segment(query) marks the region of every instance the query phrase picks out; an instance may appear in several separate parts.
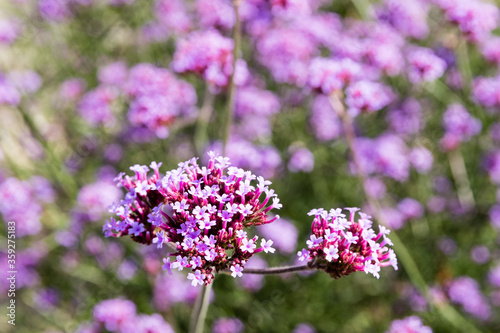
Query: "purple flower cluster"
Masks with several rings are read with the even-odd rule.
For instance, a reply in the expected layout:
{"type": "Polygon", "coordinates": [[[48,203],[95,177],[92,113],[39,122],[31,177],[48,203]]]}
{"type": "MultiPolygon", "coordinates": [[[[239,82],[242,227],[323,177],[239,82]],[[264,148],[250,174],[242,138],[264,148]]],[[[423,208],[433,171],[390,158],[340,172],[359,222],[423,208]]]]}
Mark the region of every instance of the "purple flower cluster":
{"type": "Polygon", "coordinates": [[[351,116],[356,116],[361,113],[371,113],[380,110],[392,102],[394,95],[390,88],[379,83],[365,80],[362,80],[348,86],[346,90],[346,97],[345,102],[348,107],[348,111],[351,116]]]}
{"type": "Polygon", "coordinates": [[[77,200],[79,208],[86,213],[91,221],[97,221],[102,218],[102,214],[106,212],[108,207],[114,202],[118,201],[121,196],[121,192],[112,182],[102,179],[94,183],[88,184],[82,187],[78,193],[77,200]]]}
{"type": "Polygon", "coordinates": [[[309,61],[316,52],[314,40],[305,33],[299,29],[290,27],[291,28],[275,28],[266,32],[257,42],[257,49],[259,53],[259,61],[269,69],[277,82],[295,84],[302,87],[307,81],[309,70],[309,61]]]}
{"type": "Polygon", "coordinates": [[[451,281],[448,287],[448,294],[451,301],[458,304],[462,305],[465,311],[477,318],[483,320],[487,320],[491,315],[491,308],[481,291],[477,281],[467,276],[462,276],[451,281]]]}
{"type": "Polygon", "coordinates": [[[144,127],[152,131],[160,138],[166,138],[169,133],[168,127],[176,118],[193,114],[195,110],[195,106],[197,99],[196,93],[193,87],[185,81],[178,79],[167,69],[156,67],[150,64],[140,64],[131,68],[125,90],[131,101],[128,116],[128,120],[133,126],[140,127],[144,127]]]}
{"type": "Polygon", "coordinates": [[[252,86],[238,88],[235,103],[235,113],[236,117],[234,126],[233,133],[237,133],[251,140],[271,138],[272,131],[271,120],[273,115],[277,114],[280,109],[280,102],[277,96],[269,91],[252,86]]]}
{"type": "Polygon", "coordinates": [[[357,80],[361,75],[362,68],[359,64],[349,58],[339,59],[315,58],[311,61],[309,68],[309,73],[308,84],[313,88],[327,95],[331,94],[333,91],[342,89],[351,82],[357,80]]]}
{"type": "Polygon", "coordinates": [[[30,94],[34,93],[39,90],[42,85],[42,79],[39,74],[32,70],[23,70],[21,71],[13,71],[9,72],[9,77],[10,81],[14,84],[19,91],[24,94],[30,94]]]}
{"type": "Polygon", "coordinates": [[[95,306],[93,310],[94,322],[86,327],[80,327],[81,332],[100,332],[103,327],[109,332],[122,333],[174,333],[173,329],[159,314],[145,315],[136,313],[136,305],[131,301],[117,298],[102,301],[95,306]]]}
{"type": "Polygon", "coordinates": [[[307,243],[308,249],[303,249],[297,253],[300,261],[309,260],[308,266],[323,270],[335,278],[347,276],[354,272],[359,271],[372,274],[379,279],[380,268],[391,265],[397,270],[397,261],[394,251],[385,245],[393,245],[387,236],[391,231],[380,225],[378,235],[372,228],[372,222],[369,215],[359,212],[359,219],[355,221],[356,212],[359,208],[345,208],[350,212],[349,221],[340,209],[332,209],[328,212],[322,208],[312,210],[307,214],[314,217],[312,225],[312,233],[307,243]]]}
{"type": "Polygon", "coordinates": [[[433,164],[434,158],[431,152],[427,148],[423,147],[416,147],[411,150],[409,158],[411,164],[415,169],[418,173],[424,174],[428,173],[431,169],[433,164]]]}
{"type": "Polygon", "coordinates": [[[418,201],[412,198],[405,198],[399,202],[398,205],[398,210],[401,212],[405,219],[417,219],[423,216],[424,212],[424,208],[422,204],[418,201]]]}
{"type": "Polygon", "coordinates": [[[157,20],[162,28],[166,31],[170,33],[180,34],[188,32],[192,27],[191,17],[189,15],[186,8],[186,3],[181,0],[157,0],[155,4],[155,8],[154,13],[157,20]]]}
{"type": "MultiPolygon", "coordinates": [[[[217,30],[209,30],[205,31],[198,31],[191,33],[184,38],[178,41],[175,54],[171,66],[173,70],[179,73],[186,73],[191,72],[202,76],[208,82],[217,87],[224,87],[228,85],[230,77],[233,71],[233,54],[232,54],[234,43],[232,39],[222,36],[217,30]]],[[[249,75],[244,61],[240,59],[236,62],[235,83],[239,85],[244,83],[247,79],[249,75]]]]}
{"type": "Polygon", "coordinates": [[[309,121],[312,128],[312,132],[319,141],[329,141],[338,138],[342,132],[342,125],[341,121],[333,109],[327,96],[319,95],[314,100],[311,109],[310,107],[311,116],[309,121]]]}
{"type": "MultiPolygon", "coordinates": [[[[16,291],[25,288],[29,288],[31,289],[35,286],[40,284],[41,279],[38,270],[42,260],[48,253],[46,245],[39,242],[31,245],[29,248],[16,251],[15,255],[17,276],[16,281],[16,291]]],[[[9,275],[8,270],[9,272],[8,260],[9,256],[7,252],[0,252],[0,260],[2,260],[2,269],[0,272],[0,292],[6,294],[10,288],[9,275]]],[[[10,253],[10,261],[12,257],[10,253]]],[[[17,222],[16,228],[19,224],[17,222]]]]}
{"type": "Polygon", "coordinates": [[[424,81],[434,81],[443,75],[446,68],[446,62],[442,59],[434,54],[432,50],[425,48],[418,48],[410,51],[407,56],[408,62],[408,77],[410,81],[415,84],[424,81]]]}
{"type": "MultiPolygon", "coordinates": [[[[235,134],[230,136],[226,148],[226,155],[231,159],[232,164],[241,168],[248,169],[257,174],[259,174],[266,178],[272,178],[278,173],[282,160],[279,152],[274,146],[270,145],[254,144],[238,135],[235,134]]],[[[222,146],[221,142],[216,142],[207,148],[207,151],[211,151],[222,152],[222,146]]]]}
{"type": "Polygon", "coordinates": [[[21,99],[21,94],[10,79],[0,72],[0,105],[5,105],[16,106],[20,103],[21,99]]]}
{"type": "Polygon", "coordinates": [[[500,65],[500,37],[491,37],[483,42],[481,48],[481,52],[486,60],[500,65]]]}
{"type": "Polygon", "coordinates": [[[117,61],[103,66],[98,69],[98,79],[101,84],[105,84],[120,87],[124,83],[127,78],[128,73],[128,69],[126,65],[123,61],[117,61]]]}
{"type": "Polygon", "coordinates": [[[445,129],[445,134],[441,141],[442,148],[448,151],[454,149],[462,142],[469,141],[474,136],[480,133],[482,126],[479,120],[471,116],[463,106],[459,104],[454,104],[449,106],[443,115],[443,125],[445,129]]]}
{"type": "Polygon", "coordinates": [[[289,254],[293,253],[296,248],[297,241],[298,237],[298,233],[297,229],[294,224],[283,218],[281,218],[270,224],[266,224],[260,227],[259,231],[261,235],[267,238],[273,238],[275,248],[282,254],[289,254]]]}
{"type": "Polygon", "coordinates": [[[488,280],[491,285],[498,288],[500,287],[500,264],[497,264],[496,266],[491,269],[488,275],[488,280]]]}
{"type": "Polygon", "coordinates": [[[412,316],[402,319],[394,320],[391,324],[389,330],[385,333],[401,333],[405,332],[410,333],[431,333],[433,332],[430,327],[424,326],[420,318],[416,316],[412,316]]]}
{"type": "Polygon", "coordinates": [[[200,24],[202,28],[212,28],[224,30],[228,30],[232,28],[235,22],[235,12],[233,6],[231,2],[227,0],[196,0],[196,8],[198,16],[200,20],[200,24]]]}
{"type": "Polygon", "coordinates": [[[265,214],[273,208],[280,209],[281,205],[274,191],[268,188],[270,182],[249,172],[231,165],[228,158],[209,153],[210,160],[207,167],[198,165],[196,158],[179,164],[179,168],[171,171],[161,178],[158,169],[160,165],[154,162],[150,165],[155,172],[153,176],[147,177],[148,167],[137,165],[130,168],[137,174],[132,178],[121,173],[117,179],[128,192],[120,204],[112,209],[119,218],[118,222],[113,218],[105,222],[103,230],[107,237],[130,235],[133,240],[148,245],[154,243],[161,249],[166,242],[172,242],[177,250],[169,255],[177,258],[172,263],[169,258],[165,259],[163,268],[171,273],[172,269],[182,270],[188,267],[192,272],[187,275],[193,286],[200,284],[208,284],[214,279],[214,271],[230,269],[233,277],[241,276],[246,261],[255,253],[276,251],[271,247],[273,241],[263,239],[258,243],[258,236],[250,237],[243,228],[274,222],[279,216],[269,219],[265,214]],[[257,180],[256,187],[250,182],[257,180]],[[264,192],[265,198],[259,199],[264,192]]]}
{"type": "Polygon", "coordinates": [[[59,92],[59,96],[62,102],[74,102],[78,100],[81,96],[85,92],[86,84],[85,80],[78,78],[70,78],[65,81],[60,85],[59,92]]]}
{"type": "Polygon", "coordinates": [[[291,155],[288,164],[288,169],[292,172],[296,173],[297,172],[307,172],[307,173],[312,171],[314,167],[314,156],[312,152],[305,147],[290,146],[289,151],[291,155]]]}
{"type": "Polygon", "coordinates": [[[70,4],[71,0],[38,0],[38,9],[42,18],[48,21],[53,22],[62,22],[71,17],[72,15],[70,8],[70,4]]]}
{"type": "Polygon", "coordinates": [[[21,31],[21,28],[18,22],[14,20],[8,20],[0,19],[0,44],[4,44],[9,45],[13,43],[18,37],[21,31]]]}
{"type": "Polygon", "coordinates": [[[494,109],[500,107],[500,75],[494,77],[479,77],[474,80],[473,85],[473,96],[477,103],[486,107],[494,109]]]}
{"type": "Polygon", "coordinates": [[[42,229],[41,219],[43,212],[42,204],[52,202],[55,198],[55,194],[50,183],[44,177],[36,176],[24,182],[16,178],[8,178],[0,183],[0,211],[6,223],[9,221],[13,221],[17,222],[16,227],[16,236],[21,237],[37,234],[42,229]]]}
{"type": "Polygon", "coordinates": [[[480,41],[490,35],[491,31],[497,27],[499,22],[500,14],[498,7],[491,3],[484,2],[480,0],[432,0],[444,10],[447,18],[451,22],[457,24],[460,29],[471,41],[476,42],[480,41]]]}
{"type": "Polygon", "coordinates": [[[360,167],[365,174],[381,174],[399,181],[404,181],[408,178],[410,170],[409,149],[400,137],[393,134],[384,134],[376,138],[372,139],[366,138],[358,138],[356,142],[357,150],[359,153],[360,167]]]}
{"type": "Polygon", "coordinates": [[[429,35],[429,27],[427,23],[427,18],[429,6],[422,1],[418,0],[408,0],[404,1],[392,0],[384,0],[381,6],[377,11],[377,16],[380,21],[391,25],[394,29],[407,36],[419,39],[423,39],[429,35]]]}
{"type": "Polygon", "coordinates": [[[227,317],[223,318],[219,318],[215,320],[213,325],[212,332],[213,333],[239,333],[243,332],[243,328],[244,328],[243,324],[239,319],[235,318],[232,318],[227,317]]]}
{"type": "Polygon", "coordinates": [[[119,92],[116,88],[111,86],[102,85],[86,93],[82,97],[78,104],[77,109],[82,118],[86,120],[90,125],[95,126],[101,125],[108,126],[112,126],[115,122],[115,116],[113,110],[113,104],[117,98],[119,92]]]}
{"type": "Polygon", "coordinates": [[[190,305],[194,304],[197,295],[200,291],[200,289],[191,287],[191,283],[180,273],[174,271],[172,276],[165,274],[158,274],[154,284],[153,302],[158,309],[162,311],[167,311],[172,307],[179,303],[185,303],[190,305]]]}

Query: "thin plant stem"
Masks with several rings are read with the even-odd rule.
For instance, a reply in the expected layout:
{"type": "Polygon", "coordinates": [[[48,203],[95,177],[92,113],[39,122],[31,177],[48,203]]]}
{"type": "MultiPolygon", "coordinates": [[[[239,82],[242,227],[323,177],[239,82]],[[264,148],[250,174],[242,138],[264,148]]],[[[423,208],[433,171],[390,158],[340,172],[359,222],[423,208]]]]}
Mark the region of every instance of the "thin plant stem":
{"type": "Polygon", "coordinates": [[[240,0],[233,0],[235,15],[235,24],[233,32],[233,41],[234,39],[233,51],[232,72],[230,76],[227,105],[226,106],[225,125],[223,136],[223,154],[224,156],[230,132],[233,116],[233,110],[235,102],[236,89],[236,85],[234,80],[235,76],[237,60],[238,60],[241,47],[241,22],[240,18],[239,11],[240,0]]]}
{"type": "MultiPolygon", "coordinates": [[[[479,332],[476,327],[464,318],[451,306],[446,302],[437,303],[430,297],[427,285],[415,261],[402,241],[398,236],[396,232],[393,231],[390,236],[394,243],[394,249],[398,254],[411,282],[431,305],[435,306],[441,316],[451,323],[454,327],[463,332],[479,332]]],[[[383,212],[377,199],[373,198],[367,193],[364,185],[366,180],[360,163],[355,141],[355,132],[352,124],[352,120],[347,112],[342,99],[344,94],[339,90],[333,92],[329,97],[332,107],[342,121],[346,138],[356,170],[355,170],[367,201],[372,208],[378,220],[383,224],[387,225],[387,220],[383,212]]]]}
{"type": "Polygon", "coordinates": [[[459,36],[459,42],[456,50],[459,70],[461,74],[463,82],[462,81],[463,86],[464,94],[469,95],[470,84],[472,80],[473,74],[472,76],[472,71],[470,65],[470,61],[468,53],[468,48],[466,39],[459,36]]]}
{"type": "Polygon", "coordinates": [[[202,291],[198,293],[196,300],[195,307],[192,314],[190,328],[189,333],[203,333],[204,324],[209,304],[210,293],[211,293],[213,282],[208,285],[204,287],[202,291]]]}
{"type": "Polygon", "coordinates": [[[369,1],[370,0],[351,0],[352,3],[356,9],[361,19],[365,21],[369,19],[369,16],[373,9],[369,1]]]}
{"type": "Polygon", "coordinates": [[[29,130],[32,136],[42,147],[44,151],[47,162],[47,167],[49,171],[51,177],[59,186],[66,196],[71,197],[75,194],[77,186],[75,180],[57,167],[63,164],[57,157],[51,146],[49,144],[25,110],[21,107],[18,107],[18,110],[24,123],[29,130]]]}
{"type": "Polygon", "coordinates": [[[475,206],[475,202],[472,190],[471,189],[469,179],[468,177],[464,159],[462,154],[460,148],[458,148],[451,151],[447,154],[451,171],[457,188],[457,192],[459,201],[461,206],[465,209],[470,208],[475,206]]]}
{"type": "Polygon", "coordinates": [[[203,102],[196,122],[196,126],[194,136],[194,144],[196,150],[199,156],[207,141],[207,129],[209,124],[213,109],[212,105],[214,101],[214,95],[209,92],[208,88],[206,88],[203,102]]]}
{"type": "MultiPolygon", "coordinates": [[[[297,266],[285,266],[281,267],[261,268],[246,268],[243,270],[243,274],[269,275],[277,274],[281,274],[295,272],[311,270],[315,270],[315,268],[311,267],[308,265],[301,265],[297,266]]],[[[231,273],[228,271],[223,271],[226,273],[231,273]]]]}

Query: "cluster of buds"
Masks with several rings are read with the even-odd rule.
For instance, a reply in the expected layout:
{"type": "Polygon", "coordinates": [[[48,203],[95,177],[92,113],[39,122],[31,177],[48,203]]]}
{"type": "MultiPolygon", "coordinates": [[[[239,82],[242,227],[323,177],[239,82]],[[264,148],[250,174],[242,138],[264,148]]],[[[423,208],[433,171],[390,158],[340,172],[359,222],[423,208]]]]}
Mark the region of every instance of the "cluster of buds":
{"type": "Polygon", "coordinates": [[[161,249],[166,242],[176,249],[168,255],[177,258],[172,262],[170,257],[164,259],[163,269],[171,273],[172,269],[182,270],[186,268],[191,270],[188,276],[194,286],[203,284],[207,285],[214,279],[214,273],[223,270],[230,270],[233,277],[241,276],[245,264],[253,254],[261,252],[274,252],[271,240],[261,239],[259,245],[257,236],[249,237],[244,228],[270,223],[280,217],[268,218],[267,213],[274,208],[278,209],[282,206],[273,190],[268,187],[271,182],[242,169],[230,165],[229,158],[220,156],[210,152],[208,165],[200,167],[195,158],[179,164],[178,168],[168,172],[161,179],[158,170],[160,165],[153,161],[151,166],[155,174],[147,178],[148,167],[136,165],[130,168],[137,173],[134,177],[119,175],[118,180],[128,192],[121,204],[113,206],[111,211],[119,217],[118,221],[112,218],[107,221],[103,229],[106,237],[113,236],[117,237],[129,235],[134,241],[148,245],[154,243],[161,249]]]}
{"type": "Polygon", "coordinates": [[[328,211],[320,208],[311,210],[308,215],[315,216],[312,225],[312,233],[307,243],[308,249],[303,249],[297,253],[300,261],[309,260],[308,267],[326,271],[332,278],[338,278],[349,275],[354,272],[359,271],[372,274],[378,278],[381,267],[392,265],[397,271],[397,261],[394,251],[385,245],[393,245],[387,236],[391,231],[380,225],[378,235],[372,228],[372,222],[369,216],[361,212],[359,214],[359,219],[355,221],[356,212],[359,208],[346,208],[350,213],[349,220],[346,219],[341,209],[332,209],[328,211]]]}

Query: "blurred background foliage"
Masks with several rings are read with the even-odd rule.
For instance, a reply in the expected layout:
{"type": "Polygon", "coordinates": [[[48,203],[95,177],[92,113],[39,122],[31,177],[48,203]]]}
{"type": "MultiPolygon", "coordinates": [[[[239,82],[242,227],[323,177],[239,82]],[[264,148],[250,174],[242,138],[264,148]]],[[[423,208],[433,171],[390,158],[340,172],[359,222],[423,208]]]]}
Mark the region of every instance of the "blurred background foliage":
{"type": "MultiPolygon", "coordinates": [[[[93,309],[100,301],[116,298],[132,300],[140,314],[160,313],[176,332],[187,332],[196,291],[183,278],[169,280],[160,269],[163,253],[153,248],[144,248],[128,239],[103,238],[101,230],[107,215],[106,206],[121,198],[111,191],[113,176],[135,164],[149,165],[151,161],[163,162],[162,172],[193,156],[203,156],[212,144],[222,141],[228,88],[215,86],[194,73],[175,73],[194,88],[197,98],[195,114],[179,115],[170,123],[168,137],[159,137],[153,130],[129,123],[130,97],[120,92],[109,105],[113,122],[90,124],[80,102],[91,90],[104,85],[98,74],[107,65],[122,60],[128,70],[143,62],[162,68],[171,68],[178,42],[192,31],[208,29],[195,11],[202,1],[182,1],[191,12],[192,26],[186,31],[174,31],[159,23],[170,1],[3,0],[0,6],[0,180],[1,220],[6,223],[13,219],[17,222],[16,256],[18,272],[16,327],[0,321],[1,332],[105,332],[104,327],[94,324],[93,309]],[[208,127],[200,125],[199,115],[204,98],[213,95],[208,127]],[[14,85],[20,94],[19,101],[9,101],[12,73],[31,72],[14,85]],[[63,84],[74,77],[86,83],[62,93],[63,84]],[[49,183],[37,186],[32,176],[43,176],[49,183]],[[8,23],[16,36],[10,41],[8,23]],[[84,187],[95,184],[83,195],[84,187]],[[198,148],[196,138],[203,139],[198,148]],[[23,224],[26,231],[18,235],[23,224]]],[[[497,162],[489,156],[499,152],[499,101],[494,106],[484,106],[473,92],[477,78],[498,76],[498,63],[485,60],[484,43],[472,40],[443,12],[440,1],[411,0],[416,5],[425,7],[426,36],[416,38],[401,32],[402,44],[395,47],[405,56],[410,47],[427,47],[447,61],[447,71],[433,82],[411,83],[403,70],[396,75],[379,74],[376,80],[391,88],[396,98],[381,110],[356,116],[354,126],[358,137],[377,139],[388,132],[400,137],[407,153],[414,147],[425,147],[433,156],[432,168],[422,173],[408,166],[408,176],[398,180],[379,170],[370,176],[383,184],[385,194],[375,197],[389,211],[387,224],[397,232],[396,252],[400,260],[400,270],[384,269],[379,280],[360,273],[335,281],[323,273],[263,277],[249,287],[227,275],[217,275],[205,329],[208,333],[219,318],[238,318],[247,332],[346,332],[386,332],[394,320],[416,315],[435,332],[473,331],[499,332],[500,281],[499,216],[492,211],[499,203],[498,182],[493,179],[497,162]],[[482,125],[480,132],[453,149],[443,148],[443,113],[453,103],[461,103],[482,125]],[[415,133],[396,132],[387,118],[391,111],[401,109],[401,102],[411,97],[420,103],[422,124],[415,133]],[[464,275],[478,282],[478,289],[461,291],[465,298],[478,299],[483,312],[474,314],[448,293],[451,285],[464,275]],[[461,158],[465,165],[467,181],[474,198],[472,207],[459,201],[462,179],[455,174],[461,158]],[[401,217],[406,213],[400,202],[409,197],[418,201],[416,217],[401,217]],[[423,295],[422,285],[411,269],[413,261],[430,294],[423,295]],[[398,252],[403,244],[412,260],[398,252]],[[310,331],[297,325],[310,324],[310,331]]],[[[234,163],[249,167],[242,155],[255,156],[262,147],[269,147],[280,156],[277,165],[252,169],[257,173],[264,169],[283,205],[280,216],[288,221],[299,235],[288,241],[298,249],[292,253],[261,256],[270,267],[295,263],[295,255],[309,235],[312,220],[307,214],[310,209],[358,206],[370,212],[364,190],[354,172],[351,152],[342,133],[325,140],[318,137],[310,110],[319,93],[313,87],[277,80],[258,47],[260,35],[250,33],[250,20],[244,22],[241,55],[261,88],[270,91],[280,100],[279,112],[268,116],[270,134],[247,140],[253,152],[244,152],[244,145],[227,150],[234,163]],[[294,171],[290,164],[297,147],[304,147],[313,154],[313,168],[294,171]]],[[[318,43],[315,55],[336,56],[339,49],[355,39],[336,39],[339,33],[361,34],[354,21],[383,25],[383,10],[389,14],[390,1],[310,1],[313,13],[334,13],[343,27],[331,33],[333,46],[318,43]]],[[[231,38],[233,27],[215,26],[223,37],[231,38]]],[[[4,269],[0,300],[8,302],[4,269]]],[[[7,229],[0,231],[4,266],[7,229]]],[[[371,150],[386,149],[387,155],[399,153],[372,143],[371,150]]],[[[488,31],[488,37],[499,36],[499,27],[488,31]]],[[[492,4],[498,11],[499,1],[473,1],[492,4]]],[[[279,6],[279,1],[262,1],[267,5],[279,6]]],[[[287,20],[272,12],[271,20],[287,20]]],[[[245,117],[236,116],[236,120],[245,124],[245,117]]],[[[413,121],[403,117],[401,125],[413,121]]]]}

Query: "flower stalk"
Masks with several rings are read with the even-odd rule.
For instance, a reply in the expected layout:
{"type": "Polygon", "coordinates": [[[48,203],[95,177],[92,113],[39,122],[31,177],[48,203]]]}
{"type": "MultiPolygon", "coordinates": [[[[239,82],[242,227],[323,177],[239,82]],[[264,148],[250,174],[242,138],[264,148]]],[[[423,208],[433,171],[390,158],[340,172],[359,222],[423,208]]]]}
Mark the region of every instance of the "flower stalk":
{"type": "Polygon", "coordinates": [[[230,78],[228,94],[228,98],[226,108],[226,113],[223,136],[223,156],[227,152],[225,152],[230,132],[231,125],[233,116],[233,110],[235,102],[236,89],[235,78],[237,62],[239,55],[241,47],[241,21],[239,11],[240,0],[234,0],[233,2],[235,14],[235,23],[233,33],[233,38],[234,42],[233,49],[233,53],[232,72],[230,78]]]}

